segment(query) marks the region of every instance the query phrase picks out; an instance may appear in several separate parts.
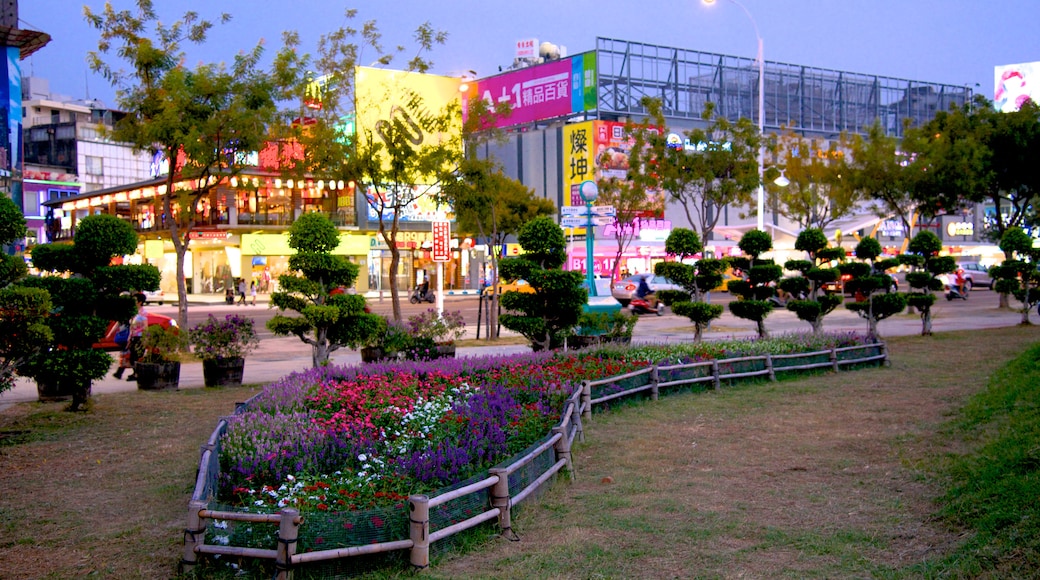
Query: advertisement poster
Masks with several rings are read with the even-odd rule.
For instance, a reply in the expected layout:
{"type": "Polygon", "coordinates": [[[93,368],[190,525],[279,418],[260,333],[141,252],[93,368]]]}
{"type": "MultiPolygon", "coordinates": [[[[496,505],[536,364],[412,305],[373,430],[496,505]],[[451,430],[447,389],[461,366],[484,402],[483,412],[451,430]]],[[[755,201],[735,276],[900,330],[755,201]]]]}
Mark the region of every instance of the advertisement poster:
{"type": "MultiPolygon", "coordinates": [[[[482,99],[490,104],[507,103],[511,106],[511,115],[498,120],[495,126],[501,128],[566,116],[597,109],[596,76],[596,59],[594,51],[562,59],[528,67],[482,79],[472,84],[465,100],[482,99]]],[[[467,109],[464,102],[464,116],[467,109]]]]}
{"type": "Polygon", "coordinates": [[[563,205],[576,206],[585,205],[579,194],[580,185],[585,181],[596,179],[593,155],[595,122],[590,121],[565,125],[563,131],[563,168],[564,194],[563,205]]]}
{"type": "Polygon", "coordinates": [[[1037,99],[1040,98],[1040,62],[1007,65],[995,67],[994,107],[1001,112],[1011,112],[1018,111],[1024,103],[1031,101],[1035,103],[1040,103],[1037,99]]]}
{"type": "MultiPolygon", "coordinates": [[[[633,145],[634,139],[626,134],[624,123],[608,121],[595,121],[595,150],[594,161],[597,179],[626,179],[629,171],[629,159],[633,145]]],[[[636,215],[637,218],[660,219],[664,218],[664,194],[659,190],[647,191],[647,199],[643,210],[636,215]]]]}

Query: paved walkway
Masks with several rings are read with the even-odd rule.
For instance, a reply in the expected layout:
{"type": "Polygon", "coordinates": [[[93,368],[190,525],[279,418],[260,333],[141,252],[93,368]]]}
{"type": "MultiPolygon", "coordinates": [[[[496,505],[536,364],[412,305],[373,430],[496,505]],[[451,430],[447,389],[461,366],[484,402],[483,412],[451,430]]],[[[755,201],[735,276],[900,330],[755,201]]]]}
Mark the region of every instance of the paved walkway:
{"type": "MultiPolygon", "coordinates": [[[[1013,326],[1020,322],[1021,314],[1015,311],[997,309],[995,294],[979,292],[972,295],[972,301],[938,302],[933,309],[933,332],[968,329],[980,329],[1013,326]]],[[[272,382],[287,374],[311,367],[311,349],[295,337],[276,337],[262,340],[258,349],[247,358],[244,373],[244,382],[248,384],[272,382]]],[[[692,340],[693,327],[687,319],[668,314],[664,316],[642,315],[635,328],[633,343],[672,343],[692,340]]],[[[747,337],[756,335],[754,323],[733,317],[727,310],[706,334],[706,340],[734,337],[747,337]]],[[[766,327],[772,335],[809,332],[808,324],[799,320],[788,310],[776,310],[767,318],[766,327]]],[[[825,330],[829,332],[866,332],[866,322],[850,311],[840,308],[825,318],[825,330]]],[[[921,323],[918,315],[901,314],[881,322],[878,330],[884,336],[920,334],[921,323]]],[[[16,387],[0,395],[0,411],[15,403],[36,401],[38,397],[35,382],[19,377],[16,387]]],[[[456,356],[465,357],[530,352],[526,344],[495,346],[467,346],[458,348],[456,356]]],[[[136,382],[116,379],[110,375],[93,383],[93,395],[136,390],[136,382]]],[[[204,385],[201,362],[182,364],[180,388],[200,388],[204,385]]],[[[334,352],[331,357],[332,364],[360,364],[359,352],[343,348],[334,352]]],[[[223,303],[223,295],[201,295],[193,299],[193,303],[223,303]]],[[[474,338],[475,325],[467,329],[467,338],[474,338]]],[[[503,328],[502,336],[517,336],[503,328]]],[[[1037,340],[1040,340],[1040,325],[1037,325],[1037,340]]],[[[1033,323],[1040,322],[1033,312],[1033,323]]]]}

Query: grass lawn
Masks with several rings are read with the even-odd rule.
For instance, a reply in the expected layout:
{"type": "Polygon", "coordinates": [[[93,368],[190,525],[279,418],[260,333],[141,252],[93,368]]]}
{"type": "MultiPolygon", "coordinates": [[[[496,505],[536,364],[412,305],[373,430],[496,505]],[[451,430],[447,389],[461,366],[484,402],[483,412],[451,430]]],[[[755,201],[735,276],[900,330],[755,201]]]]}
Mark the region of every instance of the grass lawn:
{"type": "MultiPolygon", "coordinates": [[[[710,393],[674,395],[596,415],[585,430],[587,443],[575,447],[576,482],[561,482],[521,508],[513,523],[520,542],[491,539],[469,553],[442,558],[424,575],[429,578],[818,577],[919,577],[921,562],[940,562],[965,541],[963,530],[938,517],[943,484],[934,474],[941,459],[970,445],[949,432],[948,422],[972,395],[986,388],[990,376],[1040,338],[1037,327],[1014,328],[889,339],[892,366],[736,387],[710,393]]],[[[247,387],[238,389],[191,389],[175,392],[133,392],[95,397],[90,413],[65,413],[62,404],[23,404],[0,413],[0,539],[0,578],[174,578],[199,451],[218,419],[257,391],[247,387]]]]}

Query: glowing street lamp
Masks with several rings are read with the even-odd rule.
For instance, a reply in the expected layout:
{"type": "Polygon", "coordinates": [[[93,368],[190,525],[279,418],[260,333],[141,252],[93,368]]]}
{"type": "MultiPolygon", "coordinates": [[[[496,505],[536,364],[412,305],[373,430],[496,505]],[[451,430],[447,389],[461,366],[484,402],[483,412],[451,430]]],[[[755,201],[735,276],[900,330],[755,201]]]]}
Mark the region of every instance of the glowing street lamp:
{"type": "MultiPolygon", "coordinates": [[[[748,10],[738,0],[728,0],[740,8],[750,20],[754,29],[757,40],[757,56],[759,73],[758,94],[758,125],[760,136],[760,143],[758,154],[759,185],[757,191],[757,230],[764,230],[764,136],[764,68],[763,41],[756,22],[748,10]]],[[[705,5],[714,5],[717,0],[701,0],[705,5]]]]}
{"type": "Polygon", "coordinates": [[[593,216],[592,207],[599,194],[598,187],[594,181],[588,180],[582,183],[579,190],[580,196],[585,203],[587,215],[586,236],[586,279],[588,287],[589,296],[593,297],[597,296],[593,270],[594,256],[594,243],[593,216]]]}

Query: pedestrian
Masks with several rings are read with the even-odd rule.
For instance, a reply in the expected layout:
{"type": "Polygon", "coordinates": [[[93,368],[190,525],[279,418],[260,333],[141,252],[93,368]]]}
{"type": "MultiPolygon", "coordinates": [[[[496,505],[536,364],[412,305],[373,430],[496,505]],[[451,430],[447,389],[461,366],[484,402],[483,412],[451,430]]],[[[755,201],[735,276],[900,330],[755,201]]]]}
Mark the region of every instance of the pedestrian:
{"type": "Polygon", "coordinates": [[[258,293],[257,284],[255,281],[250,281],[250,292],[252,300],[252,304],[250,305],[256,306],[257,291],[258,293]]]}
{"type": "Polygon", "coordinates": [[[239,301],[238,302],[239,305],[246,305],[246,295],[247,289],[246,284],[244,279],[240,279],[238,286],[239,301]]]}
{"type": "MultiPolygon", "coordinates": [[[[136,381],[136,375],[133,370],[136,362],[143,354],[143,335],[148,325],[147,313],[144,309],[144,304],[146,299],[144,293],[136,293],[134,296],[137,302],[137,312],[130,322],[129,329],[128,348],[128,367],[131,368],[131,374],[127,377],[126,381],[136,381]]],[[[121,377],[121,372],[118,371],[117,377],[121,377]]]]}
{"type": "Polygon", "coordinates": [[[123,371],[128,368],[133,369],[129,362],[130,358],[129,351],[129,322],[119,324],[117,332],[115,336],[115,341],[120,350],[117,369],[112,376],[118,379],[122,379],[123,371]]]}

